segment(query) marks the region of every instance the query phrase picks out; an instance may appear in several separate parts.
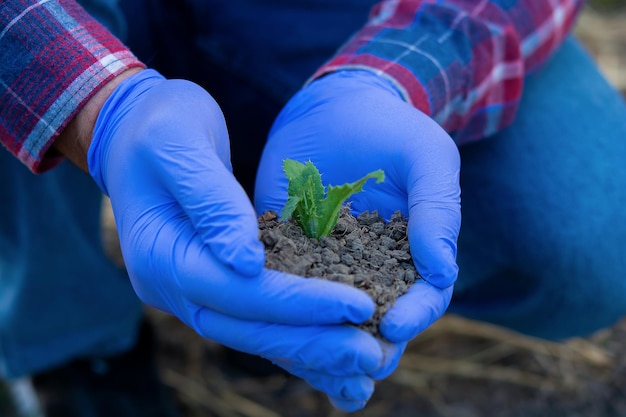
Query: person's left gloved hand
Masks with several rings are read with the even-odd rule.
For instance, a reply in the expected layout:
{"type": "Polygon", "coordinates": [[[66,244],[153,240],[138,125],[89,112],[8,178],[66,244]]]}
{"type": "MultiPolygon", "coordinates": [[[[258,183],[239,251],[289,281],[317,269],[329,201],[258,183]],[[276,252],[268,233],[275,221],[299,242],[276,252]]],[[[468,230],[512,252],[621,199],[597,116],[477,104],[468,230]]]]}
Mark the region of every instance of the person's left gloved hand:
{"type": "MultiPolygon", "coordinates": [[[[389,82],[371,73],[363,71],[344,71],[330,74],[306,86],[290,100],[274,123],[260,163],[255,190],[255,205],[259,214],[269,209],[280,212],[287,199],[287,179],[282,169],[284,159],[289,158],[304,162],[310,160],[319,168],[325,185],[338,185],[354,181],[373,170],[382,169],[385,173],[385,181],[380,184],[366,184],[364,191],[350,198],[352,211],[356,213],[377,210],[387,220],[397,209],[409,217],[408,236],[414,262],[423,280],[418,280],[384,317],[381,324],[381,333],[394,345],[392,362],[397,364],[407,342],[442,316],[451,300],[453,285],[457,275],[456,246],[461,221],[459,176],[460,162],[457,147],[447,133],[429,117],[403,101],[389,82]]],[[[382,378],[392,372],[395,367],[388,367],[385,374],[377,374],[374,378],[382,378]]]]}

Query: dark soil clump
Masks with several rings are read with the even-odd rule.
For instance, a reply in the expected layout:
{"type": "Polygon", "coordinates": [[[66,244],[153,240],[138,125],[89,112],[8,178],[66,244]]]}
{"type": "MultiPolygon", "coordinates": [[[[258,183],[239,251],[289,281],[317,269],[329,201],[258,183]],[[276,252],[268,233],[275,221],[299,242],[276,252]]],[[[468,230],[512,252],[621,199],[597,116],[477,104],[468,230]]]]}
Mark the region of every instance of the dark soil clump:
{"type": "Polygon", "coordinates": [[[371,296],[378,306],[377,310],[373,318],[364,323],[360,327],[381,338],[378,328],[381,317],[393,304],[398,297],[406,292],[411,284],[420,278],[412,262],[407,235],[407,220],[399,211],[387,222],[375,212],[364,212],[356,218],[350,214],[348,207],[343,207],[335,230],[328,236],[317,240],[306,236],[293,220],[280,222],[274,212],[267,212],[259,219],[260,237],[266,248],[266,264],[268,268],[307,277],[316,277],[347,284],[363,290],[371,296]]]}

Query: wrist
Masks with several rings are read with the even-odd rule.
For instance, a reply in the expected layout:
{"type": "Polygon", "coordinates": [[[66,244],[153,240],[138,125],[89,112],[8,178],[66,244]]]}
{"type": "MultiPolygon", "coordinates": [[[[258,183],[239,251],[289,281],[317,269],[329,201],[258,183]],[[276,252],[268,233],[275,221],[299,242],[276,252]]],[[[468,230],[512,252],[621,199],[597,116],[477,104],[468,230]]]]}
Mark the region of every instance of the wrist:
{"type": "Polygon", "coordinates": [[[62,155],[83,171],[88,172],[87,157],[88,150],[92,140],[95,123],[102,107],[115,88],[125,79],[141,71],[143,68],[131,68],[115,77],[90,98],[55,140],[52,146],[52,150],[62,155]]]}

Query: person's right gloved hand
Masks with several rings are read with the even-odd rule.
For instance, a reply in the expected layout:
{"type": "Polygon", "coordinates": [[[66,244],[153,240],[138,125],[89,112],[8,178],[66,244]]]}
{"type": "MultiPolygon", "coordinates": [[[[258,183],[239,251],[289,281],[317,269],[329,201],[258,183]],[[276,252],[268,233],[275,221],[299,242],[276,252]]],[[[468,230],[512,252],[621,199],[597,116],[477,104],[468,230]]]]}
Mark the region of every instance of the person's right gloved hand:
{"type": "MultiPolygon", "coordinates": [[[[432,118],[405,102],[397,89],[385,78],[374,72],[358,70],[345,70],[329,73],[305,86],[291,98],[274,122],[259,165],[255,193],[257,211],[282,210],[288,198],[288,180],[282,168],[284,159],[292,159],[303,163],[311,160],[317,167],[325,183],[336,186],[354,181],[380,168],[386,173],[384,182],[370,186],[363,192],[350,197],[350,209],[355,214],[375,210],[387,220],[399,209],[408,219],[407,234],[413,260],[422,279],[417,280],[404,295],[398,298],[381,319],[380,331],[396,354],[389,362],[399,363],[401,354],[407,343],[441,317],[450,303],[458,269],[456,262],[457,239],[461,222],[459,173],[460,160],[457,146],[449,135],[432,118]]],[[[394,368],[389,365],[386,373],[376,373],[376,377],[385,379],[394,368]]]]}
{"type": "Polygon", "coordinates": [[[206,91],[191,82],[180,80],[167,80],[153,70],[144,70],[126,79],[114,90],[100,111],[88,155],[89,172],[100,187],[110,197],[126,266],[134,288],[141,300],[158,309],[174,315],[203,336],[234,349],[269,359],[341,402],[346,410],[361,408],[373,392],[372,374],[384,371],[386,364],[382,345],[370,335],[346,323],[361,323],[372,315],[376,306],[366,293],[342,284],[304,278],[264,269],[264,249],[258,238],[258,222],[251,203],[231,172],[228,134],[221,110],[206,91]]]}

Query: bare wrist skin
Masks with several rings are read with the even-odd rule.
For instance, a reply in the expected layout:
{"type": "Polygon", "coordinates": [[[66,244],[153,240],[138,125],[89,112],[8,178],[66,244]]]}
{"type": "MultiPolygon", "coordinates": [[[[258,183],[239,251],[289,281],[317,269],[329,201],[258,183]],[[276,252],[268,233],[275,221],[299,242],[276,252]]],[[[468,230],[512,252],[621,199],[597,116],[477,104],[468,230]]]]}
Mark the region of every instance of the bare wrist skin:
{"type": "Polygon", "coordinates": [[[115,88],[125,79],[139,72],[143,68],[132,68],[122,73],[109,82],[89,100],[70,122],[56,139],[52,145],[52,151],[57,152],[65,157],[82,170],[88,173],[87,156],[88,150],[91,142],[96,121],[100,111],[103,105],[115,88]]]}

